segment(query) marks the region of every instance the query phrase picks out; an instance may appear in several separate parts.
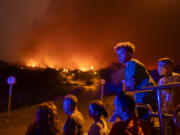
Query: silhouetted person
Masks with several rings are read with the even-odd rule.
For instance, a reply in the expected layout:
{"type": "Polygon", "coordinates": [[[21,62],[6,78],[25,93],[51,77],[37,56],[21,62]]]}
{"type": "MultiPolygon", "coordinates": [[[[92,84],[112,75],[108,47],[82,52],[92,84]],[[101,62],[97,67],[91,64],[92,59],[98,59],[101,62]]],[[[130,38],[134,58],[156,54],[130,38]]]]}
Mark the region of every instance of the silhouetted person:
{"type": "Polygon", "coordinates": [[[36,114],[36,119],[34,123],[29,125],[29,126],[26,132],[26,135],[59,135],[60,133],[60,126],[59,121],[57,117],[57,109],[53,102],[45,102],[47,103],[40,104],[38,108],[38,110],[36,114]]]}
{"type": "MultiPolygon", "coordinates": [[[[154,85],[154,82],[150,75],[148,71],[143,64],[139,61],[135,59],[133,59],[133,55],[135,51],[135,47],[132,43],[128,42],[121,42],[123,43],[119,43],[113,48],[115,49],[120,63],[124,64],[125,66],[125,79],[123,83],[125,84],[125,90],[137,89],[140,88],[148,86],[154,85]]],[[[136,103],[144,103],[149,104],[155,108],[156,104],[155,106],[156,96],[155,98],[156,93],[154,92],[144,92],[142,93],[135,93],[135,97],[136,103]],[[155,102],[152,102],[153,101],[155,102]]]]}
{"type": "Polygon", "coordinates": [[[121,120],[114,123],[109,135],[150,135],[152,134],[150,128],[142,121],[137,118],[135,114],[135,101],[133,96],[129,94],[121,93],[115,97],[114,102],[115,110],[113,115],[117,115],[117,117],[121,120]]]}
{"type": "Polygon", "coordinates": [[[82,115],[78,110],[77,108],[78,100],[76,96],[72,95],[68,95],[66,96],[65,97],[63,103],[63,107],[64,111],[68,116],[68,117],[64,126],[63,131],[64,129],[64,134],[67,135],[83,135],[84,131],[84,119],[82,115]]]}
{"type": "MultiPolygon", "coordinates": [[[[180,74],[178,73],[173,72],[174,65],[174,61],[172,59],[168,58],[163,58],[158,61],[158,71],[159,75],[163,76],[163,78],[159,80],[159,85],[161,85],[171,83],[180,82],[180,74]]],[[[180,95],[179,90],[167,89],[169,90],[164,90],[162,91],[163,105],[163,111],[167,113],[173,113],[175,109],[175,106],[180,103],[178,103],[178,99],[180,95]]]]}
{"type": "MultiPolygon", "coordinates": [[[[159,75],[163,76],[163,78],[159,80],[159,85],[162,85],[170,83],[180,82],[180,74],[173,72],[174,66],[175,65],[173,60],[169,58],[160,58],[158,62],[158,71],[159,75]]],[[[172,89],[162,90],[162,109],[164,113],[168,113],[173,114],[177,105],[180,104],[180,98],[179,100],[180,94],[180,88],[174,88],[172,89]]],[[[172,120],[170,119],[166,119],[165,121],[164,119],[165,134],[168,135],[176,132],[176,134],[180,134],[180,131],[176,130],[176,131],[171,127],[175,126],[172,120]]]]}
{"type": "Polygon", "coordinates": [[[108,128],[106,123],[104,119],[103,120],[103,116],[106,117],[108,116],[107,112],[104,106],[104,103],[102,101],[98,100],[95,100],[91,101],[91,102],[89,106],[89,115],[94,121],[94,122],[91,126],[88,132],[88,135],[108,135],[108,128]]]}

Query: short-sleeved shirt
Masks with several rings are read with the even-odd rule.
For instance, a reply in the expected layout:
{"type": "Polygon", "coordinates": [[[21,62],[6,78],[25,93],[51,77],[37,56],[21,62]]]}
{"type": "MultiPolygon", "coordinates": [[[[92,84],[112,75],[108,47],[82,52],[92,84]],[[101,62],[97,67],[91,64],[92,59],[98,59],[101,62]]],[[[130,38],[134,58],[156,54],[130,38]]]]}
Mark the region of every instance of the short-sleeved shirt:
{"type": "MultiPolygon", "coordinates": [[[[130,88],[132,89],[136,88],[135,89],[141,88],[146,86],[150,86],[155,84],[147,69],[145,67],[141,62],[135,59],[131,59],[130,61],[126,62],[125,67],[125,86],[130,88]]],[[[146,94],[147,93],[136,93],[135,96],[136,102],[141,103],[143,102],[143,99],[146,94]]]]}
{"type": "MultiPolygon", "coordinates": [[[[162,97],[163,111],[167,113],[171,113],[175,110],[175,106],[178,104],[180,104],[179,99],[178,101],[180,94],[180,90],[178,87],[178,90],[169,89],[167,90],[162,90],[162,97]]],[[[159,80],[159,85],[161,85],[171,83],[180,82],[180,74],[178,73],[174,73],[173,71],[172,75],[171,75],[167,77],[163,77],[163,78],[159,80]]]]}
{"type": "Polygon", "coordinates": [[[93,123],[88,132],[88,135],[108,135],[108,128],[104,119],[101,118],[99,121],[93,123]]]}
{"type": "Polygon", "coordinates": [[[150,129],[144,122],[140,120],[136,117],[132,117],[134,118],[130,118],[125,121],[121,121],[114,123],[114,124],[111,130],[109,135],[152,135],[152,133],[150,129]]]}
{"type": "Polygon", "coordinates": [[[64,134],[67,135],[83,135],[84,133],[84,119],[81,113],[77,110],[75,111],[69,116],[68,117],[63,129],[64,130],[64,134]]]}

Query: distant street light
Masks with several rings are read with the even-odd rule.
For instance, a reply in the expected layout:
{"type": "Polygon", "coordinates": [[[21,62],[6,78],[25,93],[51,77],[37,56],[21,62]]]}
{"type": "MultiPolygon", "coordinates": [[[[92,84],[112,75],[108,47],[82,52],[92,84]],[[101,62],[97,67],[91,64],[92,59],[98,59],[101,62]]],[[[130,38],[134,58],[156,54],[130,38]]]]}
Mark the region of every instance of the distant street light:
{"type": "MultiPolygon", "coordinates": [[[[11,76],[7,78],[7,83],[10,87],[9,88],[9,96],[8,109],[8,115],[7,113],[8,117],[9,118],[9,117],[11,106],[12,92],[12,87],[15,83],[16,85],[16,78],[13,76],[11,76]]],[[[7,123],[9,120],[9,119],[7,119],[7,123]]]]}

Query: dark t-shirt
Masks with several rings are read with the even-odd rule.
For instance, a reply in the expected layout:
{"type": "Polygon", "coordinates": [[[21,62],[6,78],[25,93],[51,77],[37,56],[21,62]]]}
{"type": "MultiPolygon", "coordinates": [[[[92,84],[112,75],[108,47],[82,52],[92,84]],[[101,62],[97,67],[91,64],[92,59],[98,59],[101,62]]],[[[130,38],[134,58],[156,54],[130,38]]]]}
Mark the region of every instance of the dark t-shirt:
{"type": "Polygon", "coordinates": [[[83,135],[84,131],[83,126],[84,128],[84,119],[82,115],[79,111],[76,110],[71,116],[68,116],[67,120],[64,126],[64,134],[67,135],[83,135]]]}
{"type": "Polygon", "coordinates": [[[121,121],[114,123],[114,124],[111,130],[109,135],[152,135],[152,133],[150,129],[143,121],[137,119],[139,118],[135,117],[132,117],[134,118],[131,118],[125,121],[121,121]]]}

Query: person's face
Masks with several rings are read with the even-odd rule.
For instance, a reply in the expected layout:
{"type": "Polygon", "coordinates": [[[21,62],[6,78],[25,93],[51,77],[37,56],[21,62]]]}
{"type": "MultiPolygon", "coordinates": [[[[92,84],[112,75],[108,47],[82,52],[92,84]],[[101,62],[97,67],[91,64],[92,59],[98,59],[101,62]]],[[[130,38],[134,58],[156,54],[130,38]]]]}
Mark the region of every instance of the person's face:
{"type": "Polygon", "coordinates": [[[171,71],[172,73],[172,69],[167,63],[161,62],[159,62],[158,65],[158,71],[159,75],[164,76],[170,73],[171,71]]]}
{"type": "Polygon", "coordinates": [[[95,116],[95,111],[92,105],[89,105],[89,116],[92,118],[96,117],[95,116]]]}
{"type": "Polygon", "coordinates": [[[120,63],[124,63],[131,59],[132,56],[133,55],[124,48],[122,48],[116,51],[117,53],[118,59],[120,63]]]}
{"type": "Polygon", "coordinates": [[[71,102],[70,101],[65,99],[63,102],[63,105],[64,113],[68,114],[71,110],[71,102]]]}

